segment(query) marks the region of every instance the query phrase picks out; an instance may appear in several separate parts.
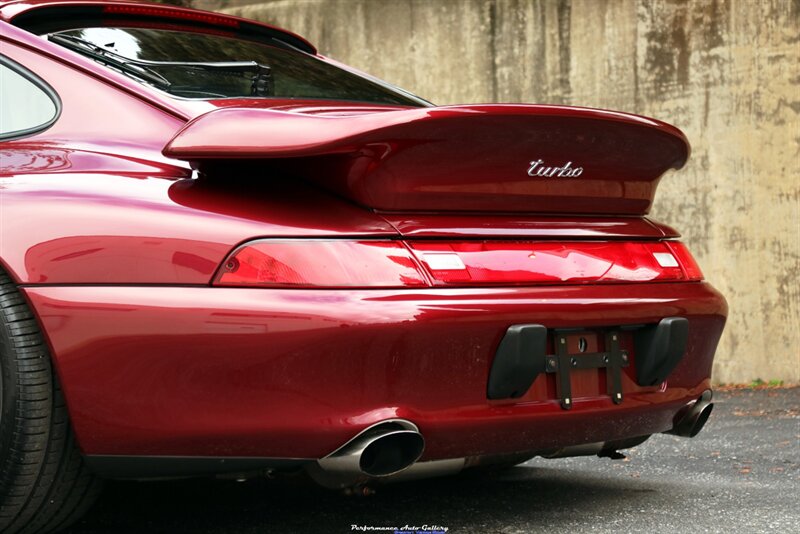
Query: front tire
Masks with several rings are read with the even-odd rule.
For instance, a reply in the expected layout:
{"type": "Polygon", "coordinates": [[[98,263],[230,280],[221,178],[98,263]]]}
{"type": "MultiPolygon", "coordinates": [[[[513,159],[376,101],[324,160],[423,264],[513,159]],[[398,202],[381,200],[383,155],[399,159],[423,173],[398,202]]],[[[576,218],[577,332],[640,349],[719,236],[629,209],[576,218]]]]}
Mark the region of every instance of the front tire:
{"type": "Polygon", "coordinates": [[[94,503],[102,483],[88,471],[77,447],[58,380],[53,371],[49,352],[36,320],[22,295],[9,277],[0,270],[0,532],[9,534],[54,532],[64,528],[76,521],[94,503]]]}

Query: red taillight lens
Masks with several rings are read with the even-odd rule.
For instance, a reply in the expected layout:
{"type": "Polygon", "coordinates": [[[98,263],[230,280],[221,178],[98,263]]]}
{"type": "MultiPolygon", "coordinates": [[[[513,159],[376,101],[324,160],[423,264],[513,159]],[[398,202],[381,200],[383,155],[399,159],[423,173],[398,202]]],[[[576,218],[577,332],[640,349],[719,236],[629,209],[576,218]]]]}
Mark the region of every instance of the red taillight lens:
{"type": "Polygon", "coordinates": [[[214,281],[214,285],[229,286],[298,287],[416,287],[428,285],[412,255],[403,244],[391,241],[299,240],[263,240],[246,244],[235,251],[223,264],[214,281]]]}
{"type": "Polygon", "coordinates": [[[425,266],[435,281],[442,285],[527,284],[576,284],[610,282],[637,282],[686,280],[683,271],[667,245],[662,242],[475,242],[471,243],[411,242],[411,246],[414,253],[425,266]]]}
{"type": "Polygon", "coordinates": [[[683,243],[676,241],[668,241],[666,243],[680,264],[684,271],[687,279],[695,281],[702,280],[703,276],[702,272],[696,261],[687,248],[683,243]]]}
{"type": "Polygon", "coordinates": [[[103,7],[103,13],[116,14],[149,16],[176,19],[237,28],[239,27],[239,21],[235,19],[213,14],[177,8],[151,6],[141,6],[120,4],[118,5],[108,5],[103,7]]]}
{"type": "Polygon", "coordinates": [[[599,242],[585,241],[563,242],[463,242],[417,241],[406,244],[395,241],[363,240],[297,240],[265,239],[243,245],[228,257],[214,279],[214,285],[227,286],[346,288],[384,288],[425,287],[430,285],[449,286],[585,284],[701,280],[702,275],[696,263],[684,245],[678,242],[599,242]]]}

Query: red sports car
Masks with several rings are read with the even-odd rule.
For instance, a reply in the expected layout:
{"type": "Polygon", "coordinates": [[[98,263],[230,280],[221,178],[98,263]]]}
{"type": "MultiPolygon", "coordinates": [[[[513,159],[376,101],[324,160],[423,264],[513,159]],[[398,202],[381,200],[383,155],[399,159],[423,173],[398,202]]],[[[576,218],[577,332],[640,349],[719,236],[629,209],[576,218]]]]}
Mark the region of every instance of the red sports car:
{"type": "Polygon", "coordinates": [[[0,4],[0,530],[7,533],[56,531],[74,521],[92,502],[103,478],[154,478],[230,474],[241,477],[304,471],[326,487],[355,489],[385,481],[452,473],[477,465],[511,465],[533,456],[556,457],[589,454],[612,458],[657,432],[695,436],[711,412],[710,367],[728,310],[724,299],[704,278],[674,229],[646,217],[662,174],[685,164],[690,147],[680,130],[656,120],[619,112],[545,105],[433,106],[425,100],[320,55],[311,43],[289,32],[250,20],[163,5],[103,1],[19,0],[0,4]]]}

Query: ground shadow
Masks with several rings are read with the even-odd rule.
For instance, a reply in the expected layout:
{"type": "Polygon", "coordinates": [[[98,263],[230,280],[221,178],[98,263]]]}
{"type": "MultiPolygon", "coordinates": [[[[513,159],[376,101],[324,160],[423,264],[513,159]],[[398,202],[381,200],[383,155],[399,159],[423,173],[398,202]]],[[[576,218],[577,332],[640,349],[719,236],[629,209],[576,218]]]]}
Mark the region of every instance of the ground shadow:
{"type": "Polygon", "coordinates": [[[539,467],[519,466],[496,473],[466,473],[459,476],[383,486],[370,497],[354,497],[304,484],[261,480],[241,482],[222,480],[191,480],[141,483],[133,482],[110,482],[101,500],[82,522],[70,531],[74,533],[103,532],[267,532],[317,533],[322,532],[352,532],[352,525],[382,526],[427,525],[447,526],[453,532],[480,525],[485,527],[518,524],[545,529],[560,518],[579,521],[582,510],[595,514],[598,509],[610,509],[621,502],[633,507],[648,494],[660,491],[657,483],[617,477],[606,478],[595,473],[539,467]]]}

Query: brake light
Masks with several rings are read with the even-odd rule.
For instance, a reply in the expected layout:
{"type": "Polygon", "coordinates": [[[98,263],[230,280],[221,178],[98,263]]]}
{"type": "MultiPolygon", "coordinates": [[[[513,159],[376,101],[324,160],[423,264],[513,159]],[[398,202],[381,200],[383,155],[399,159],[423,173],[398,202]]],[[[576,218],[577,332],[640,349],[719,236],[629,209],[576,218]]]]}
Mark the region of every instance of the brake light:
{"type": "Polygon", "coordinates": [[[684,245],[678,242],[601,242],[585,241],[563,242],[516,242],[498,241],[462,242],[416,241],[406,244],[396,241],[366,240],[329,240],[265,239],[248,243],[235,250],[222,265],[213,281],[214,285],[231,286],[342,288],[395,288],[437,286],[538,285],[650,282],[699,280],[703,277],[696,263],[684,245]]]}
{"type": "Polygon", "coordinates": [[[262,240],[249,243],[240,247],[226,260],[215,277],[214,285],[227,286],[304,287],[336,288],[341,287],[419,287],[428,285],[414,258],[403,244],[392,241],[298,240],[262,240]]]}
{"type": "Polygon", "coordinates": [[[425,266],[438,285],[535,284],[580,284],[610,282],[641,282],[686,280],[679,262],[665,243],[661,242],[475,242],[469,243],[411,242],[412,251],[425,266]]]}
{"type": "Polygon", "coordinates": [[[231,18],[213,14],[177,8],[163,7],[151,6],[153,7],[129,5],[108,5],[103,8],[103,13],[161,17],[199,22],[214,25],[218,25],[239,28],[239,21],[231,18]]]}
{"type": "Polygon", "coordinates": [[[684,271],[688,280],[697,281],[704,279],[701,269],[688,249],[683,243],[676,241],[667,241],[666,243],[669,248],[680,264],[684,271]]]}

